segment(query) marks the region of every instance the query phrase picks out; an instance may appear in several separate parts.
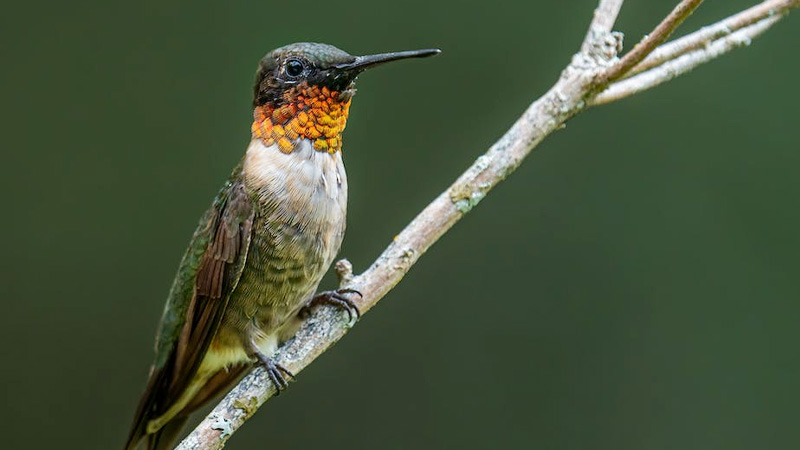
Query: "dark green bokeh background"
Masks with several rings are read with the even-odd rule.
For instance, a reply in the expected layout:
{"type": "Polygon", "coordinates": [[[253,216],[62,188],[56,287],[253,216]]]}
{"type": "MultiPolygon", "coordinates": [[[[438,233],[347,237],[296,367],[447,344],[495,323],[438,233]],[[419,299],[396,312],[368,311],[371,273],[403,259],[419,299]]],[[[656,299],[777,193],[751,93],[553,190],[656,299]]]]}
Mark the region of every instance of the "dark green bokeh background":
{"type": "MultiPolygon", "coordinates": [[[[429,251],[402,283],[337,346],[304,371],[286,394],[269,402],[230,442],[230,448],[377,448],[740,449],[793,447],[800,438],[798,336],[799,176],[800,16],[797,12],[751,45],[651,92],[581,114],[543,144],[525,165],[429,251]]],[[[121,449],[151,359],[153,334],[175,268],[197,220],[244,149],[249,137],[251,81],[257,60],[269,49],[294,41],[326,41],[356,54],[435,46],[445,50],[440,57],[388,66],[362,76],[346,134],[345,149],[351,192],[348,232],[342,252],[362,271],[409,220],[493,142],[534,98],[546,91],[580,43],[596,0],[531,2],[369,2],[218,2],[34,3],[2,16],[3,256],[0,260],[3,443],[7,448],[121,449]]],[[[618,23],[629,47],[673,6],[674,0],[628,1],[618,23]]],[[[754,2],[708,0],[683,29],[694,29],[754,2]]]]}

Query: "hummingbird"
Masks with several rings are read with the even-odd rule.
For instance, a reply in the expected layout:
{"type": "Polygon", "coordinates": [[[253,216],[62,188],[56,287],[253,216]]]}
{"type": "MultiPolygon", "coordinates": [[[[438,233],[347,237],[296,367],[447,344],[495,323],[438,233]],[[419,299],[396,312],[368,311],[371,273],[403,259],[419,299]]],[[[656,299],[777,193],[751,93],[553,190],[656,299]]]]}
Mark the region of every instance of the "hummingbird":
{"type": "Polygon", "coordinates": [[[124,449],[135,450],[144,438],[149,450],[171,449],[191,413],[237,381],[249,368],[261,363],[279,392],[285,389],[293,374],[272,360],[277,348],[297,332],[308,308],[326,303],[344,307],[351,318],[359,313],[350,297],[358,292],[350,290],[329,291],[314,295],[321,280],[338,253],[345,230],[348,184],[342,157],[342,133],[345,128],[357,78],[364,70],[392,61],[437,55],[438,48],[358,56],[353,56],[333,46],[319,43],[295,43],[273,50],[261,58],[255,76],[251,138],[244,155],[200,220],[184,255],[166,301],[155,343],[156,355],[124,449]]]}

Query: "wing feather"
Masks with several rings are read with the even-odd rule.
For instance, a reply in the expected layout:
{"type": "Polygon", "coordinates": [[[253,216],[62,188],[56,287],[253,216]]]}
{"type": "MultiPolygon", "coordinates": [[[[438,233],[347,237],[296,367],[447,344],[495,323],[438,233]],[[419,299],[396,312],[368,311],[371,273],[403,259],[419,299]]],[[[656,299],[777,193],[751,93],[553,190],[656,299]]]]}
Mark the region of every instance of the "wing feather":
{"type": "Polygon", "coordinates": [[[241,179],[241,168],[237,167],[202,219],[182,260],[166,304],[156,341],[156,357],[152,367],[148,384],[139,406],[126,449],[132,449],[145,434],[148,422],[164,413],[177,401],[196,373],[223,317],[230,295],[236,287],[246,260],[252,229],[254,207],[241,179]]]}

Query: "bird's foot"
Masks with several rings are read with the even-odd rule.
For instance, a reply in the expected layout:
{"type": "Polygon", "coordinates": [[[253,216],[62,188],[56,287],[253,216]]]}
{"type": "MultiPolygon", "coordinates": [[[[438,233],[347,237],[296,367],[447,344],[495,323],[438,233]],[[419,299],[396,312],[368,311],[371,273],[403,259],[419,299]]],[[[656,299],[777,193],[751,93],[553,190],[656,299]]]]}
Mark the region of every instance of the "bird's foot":
{"type": "Polygon", "coordinates": [[[300,312],[301,317],[306,318],[310,315],[311,309],[316,306],[326,304],[333,305],[343,309],[347,312],[349,321],[352,325],[360,316],[360,312],[357,306],[347,295],[354,294],[361,298],[362,294],[358,291],[354,289],[336,289],[338,290],[325,291],[318,294],[310,300],[300,312]]]}
{"type": "Polygon", "coordinates": [[[270,357],[268,357],[259,352],[255,355],[264,367],[268,376],[276,388],[276,395],[280,395],[280,393],[288,387],[288,382],[295,378],[293,373],[281,365],[277,363],[270,357]]]}

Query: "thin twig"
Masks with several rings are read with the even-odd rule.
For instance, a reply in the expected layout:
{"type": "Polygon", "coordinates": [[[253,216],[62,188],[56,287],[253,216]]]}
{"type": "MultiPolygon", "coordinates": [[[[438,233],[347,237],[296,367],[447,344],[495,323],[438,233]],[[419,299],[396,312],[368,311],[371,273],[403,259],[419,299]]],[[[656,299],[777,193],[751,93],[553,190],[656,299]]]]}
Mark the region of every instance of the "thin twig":
{"type": "MultiPolygon", "coordinates": [[[[470,210],[495,186],[513,172],[540,142],[551,133],[562,128],[566,121],[587,107],[587,100],[602,87],[598,83],[599,75],[605,73],[610,60],[614,62],[618,46],[611,28],[621,5],[622,0],[601,0],[581,51],[570,63],[554,86],[531,105],[503,136],[444,192],[431,202],[393,241],[368,270],[354,277],[348,262],[336,263],[342,287],[358,289],[364,298],[354,299],[361,311],[366,312],[397,284],[425,251],[470,210]]],[[[246,376],[213,410],[176,449],[181,450],[216,450],[222,448],[230,437],[276,390],[260,366],[246,376]]],[[[294,338],[281,347],[274,357],[277,362],[296,374],[340,339],[347,331],[346,315],[330,307],[322,307],[313,312],[294,338]]]]}
{"type": "Polygon", "coordinates": [[[711,42],[731,34],[738,30],[770,16],[783,14],[792,8],[800,6],[800,0],[769,0],[764,2],[709,26],[704,27],[697,31],[660,46],[656,49],[641,62],[624,75],[630,77],[674,59],[683,54],[702,48],[711,42]]]}
{"type": "Polygon", "coordinates": [[[619,62],[601,74],[598,80],[598,85],[605,86],[625,75],[628,71],[640,62],[667,39],[671,34],[700,4],[704,0],[682,0],[670,13],[652,32],[647,35],[629,52],[622,57],[619,62]]]}
{"type": "Polygon", "coordinates": [[[589,102],[593,106],[613,102],[659,85],[688,72],[696,67],[720,56],[736,48],[749,45],[753,39],[765,31],[782,18],[786,14],[769,17],[739,30],[721,39],[715,41],[703,49],[688,53],[653,69],[615,83],[589,102]]]}
{"type": "Polygon", "coordinates": [[[624,0],[601,0],[594,12],[593,20],[591,22],[581,48],[581,53],[589,53],[588,46],[597,41],[597,36],[607,34],[612,31],[620,10],[624,0]]]}

